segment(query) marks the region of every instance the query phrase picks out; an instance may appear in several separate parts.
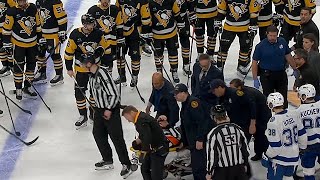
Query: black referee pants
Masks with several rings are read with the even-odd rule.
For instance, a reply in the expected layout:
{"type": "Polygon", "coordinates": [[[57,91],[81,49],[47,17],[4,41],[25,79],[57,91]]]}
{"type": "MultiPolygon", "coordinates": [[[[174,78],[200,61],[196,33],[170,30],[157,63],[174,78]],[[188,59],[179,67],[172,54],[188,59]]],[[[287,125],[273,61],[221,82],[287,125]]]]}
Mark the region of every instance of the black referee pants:
{"type": "Polygon", "coordinates": [[[245,170],[245,166],[243,165],[236,165],[236,166],[220,168],[216,168],[214,172],[213,178],[211,179],[218,180],[249,180],[248,176],[247,175],[245,170]]]}
{"type": "Polygon", "coordinates": [[[260,75],[260,80],[262,87],[263,90],[263,94],[267,97],[270,93],[277,92],[281,93],[283,95],[284,99],[284,108],[287,108],[288,106],[287,96],[288,86],[288,80],[286,72],[284,70],[282,71],[277,71],[261,70],[260,75]]]}
{"type": "Polygon", "coordinates": [[[131,163],[128,156],[128,152],[127,149],[123,135],[123,131],[122,126],[120,114],[120,108],[117,107],[112,110],[112,114],[109,120],[104,119],[103,117],[104,109],[101,109],[95,108],[94,120],[93,129],[93,135],[101,155],[104,161],[113,162],[113,159],[112,150],[108,141],[108,136],[110,136],[111,140],[113,143],[119,158],[121,164],[130,165],[131,165],[131,163]]]}

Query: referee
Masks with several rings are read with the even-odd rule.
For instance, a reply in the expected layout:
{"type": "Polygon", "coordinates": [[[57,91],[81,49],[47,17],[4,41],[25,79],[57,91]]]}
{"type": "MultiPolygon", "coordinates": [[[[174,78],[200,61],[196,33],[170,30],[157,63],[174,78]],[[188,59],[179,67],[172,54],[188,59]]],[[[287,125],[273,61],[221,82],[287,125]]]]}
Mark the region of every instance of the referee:
{"type": "MultiPolygon", "coordinates": [[[[93,97],[95,101],[94,115],[93,134],[96,143],[101,154],[103,159],[99,162],[95,164],[96,170],[106,170],[113,169],[113,163],[112,150],[108,141],[108,136],[110,136],[115,148],[118,155],[120,161],[123,167],[120,174],[123,178],[127,177],[134,171],[132,167],[129,159],[126,145],[124,140],[120,112],[120,95],[116,86],[111,76],[108,72],[107,68],[99,66],[98,63],[100,59],[96,55],[85,55],[85,57],[81,63],[92,73],[89,78],[89,82],[90,92],[93,97]]],[[[96,53],[98,54],[102,54],[103,50],[100,50],[102,53],[96,53]]]]}
{"type": "Polygon", "coordinates": [[[247,141],[244,133],[238,125],[231,123],[227,116],[225,108],[221,105],[216,105],[213,109],[212,116],[217,125],[216,127],[211,130],[207,136],[206,155],[207,153],[207,174],[206,179],[209,180],[213,179],[216,180],[235,180],[239,179],[244,180],[248,180],[250,175],[250,167],[248,162],[249,152],[247,141]]]}

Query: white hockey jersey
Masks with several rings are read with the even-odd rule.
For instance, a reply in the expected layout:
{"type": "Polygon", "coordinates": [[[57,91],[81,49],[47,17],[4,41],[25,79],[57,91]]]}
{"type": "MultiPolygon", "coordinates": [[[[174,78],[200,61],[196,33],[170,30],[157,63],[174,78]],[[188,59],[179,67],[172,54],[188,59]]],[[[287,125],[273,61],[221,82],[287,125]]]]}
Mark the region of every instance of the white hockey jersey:
{"type": "Polygon", "coordinates": [[[287,166],[292,165],[298,165],[299,155],[299,148],[304,150],[307,146],[307,137],[306,132],[301,122],[298,118],[296,112],[284,110],[283,112],[276,114],[269,120],[265,134],[268,140],[269,144],[266,154],[271,160],[274,163],[287,166]]]}
{"type": "Polygon", "coordinates": [[[307,146],[308,144],[308,148],[311,148],[315,146],[320,146],[320,101],[317,102],[309,104],[301,104],[297,110],[297,112],[302,123],[306,131],[308,139],[307,146]]]}

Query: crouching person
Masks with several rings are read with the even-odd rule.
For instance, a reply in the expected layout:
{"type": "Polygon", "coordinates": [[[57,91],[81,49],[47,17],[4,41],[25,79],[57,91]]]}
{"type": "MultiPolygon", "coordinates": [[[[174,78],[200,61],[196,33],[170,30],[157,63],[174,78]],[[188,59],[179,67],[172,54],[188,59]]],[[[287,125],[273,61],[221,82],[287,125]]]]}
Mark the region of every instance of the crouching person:
{"type": "Polygon", "coordinates": [[[140,150],[140,154],[139,161],[142,163],[141,168],[141,172],[144,180],[162,180],[164,169],[164,165],[165,159],[169,151],[168,143],[162,129],[154,118],[144,112],[138,111],[135,107],[131,106],[127,106],[127,107],[123,109],[122,115],[130,122],[134,123],[134,124],[139,135],[137,139],[132,143],[132,147],[137,150],[140,150]]]}

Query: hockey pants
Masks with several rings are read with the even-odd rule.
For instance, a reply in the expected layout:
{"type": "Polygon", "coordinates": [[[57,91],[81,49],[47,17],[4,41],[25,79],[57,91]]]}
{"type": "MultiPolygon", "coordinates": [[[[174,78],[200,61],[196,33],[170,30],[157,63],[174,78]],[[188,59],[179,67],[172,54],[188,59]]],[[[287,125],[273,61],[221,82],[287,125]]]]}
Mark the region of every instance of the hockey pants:
{"type": "MultiPolygon", "coordinates": [[[[87,104],[86,97],[83,96],[87,93],[86,92],[87,88],[89,79],[89,73],[87,72],[76,72],[75,78],[78,84],[79,85],[75,84],[75,95],[77,107],[80,115],[87,117],[87,104]],[[82,94],[83,92],[84,94],[84,95],[82,94]]],[[[93,97],[90,95],[89,102],[92,107],[96,106],[95,105],[93,97]]],[[[90,108],[90,113],[92,116],[93,110],[92,112],[92,108],[90,108]]]]}
{"type": "Polygon", "coordinates": [[[36,60],[37,46],[30,47],[26,48],[24,47],[14,46],[14,60],[15,58],[13,69],[14,67],[14,80],[16,89],[22,89],[22,83],[24,78],[24,86],[26,87],[30,87],[31,85],[29,81],[33,82],[34,76],[34,72],[36,64],[36,60]],[[24,74],[27,77],[23,77],[24,74]]]}
{"type": "Polygon", "coordinates": [[[294,170],[295,172],[295,166],[285,166],[270,162],[270,165],[268,166],[267,175],[268,180],[293,180],[294,170]]]}
{"type": "Polygon", "coordinates": [[[114,145],[115,148],[119,158],[121,164],[130,165],[131,165],[129,158],[127,149],[123,135],[123,131],[122,126],[120,114],[120,109],[121,108],[117,107],[113,109],[112,110],[112,114],[109,120],[104,119],[103,117],[104,109],[95,108],[94,120],[93,129],[93,135],[98,148],[101,155],[104,161],[111,162],[113,162],[113,157],[112,150],[109,143],[108,139],[108,135],[109,136],[114,145]]]}
{"type": "Polygon", "coordinates": [[[214,19],[212,18],[199,18],[196,23],[195,28],[196,40],[198,41],[196,42],[197,48],[197,52],[200,53],[204,53],[205,30],[207,26],[207,34],[208,38],[207,41],[207,54],[211,56],[213,56],[215,51],[216,41],[216,34],[214,30],[214,19]]]}
{"type": "Polygon", "coordinates": [[[174,37],[166,39],[154,39],[154,46],[156,53],[155,51],[154,57],[156,68],[156,69],[158,72],[162,72],[162,69],[164,57],[163,52],[164,54],[164,48],[166,45],[168,52],[168,57],[170,65],[170,71],[173,72],[177,72],[178,66],[178,50],[177,50],[179,46],[178,43],[178,37],[176,34],[174,37]]]}
{"type": "Polygon", "coordinates": [[[303,168],[303,172],[305,180],[315,180],[315,172],[316,160],[320,158],[320,152],[318,147],[317,150],[310,150],[309,152],[307,148],[307,152],[304,153],[301,158],[301,163],[303,168]]]}
{"type": "Polygon", "coordinates": [[[220,43],[220,47],[217,59],[217,66],[219,67],[223,67],[226,61],[230,47],[236,36],[238,36],[239,40],[240,48],[238,62],[238,66],[242,66],[246,67],[250,62],[249,56],[249,52],[251,44],[250,40],[248,36],[248,32],[233,32],[225,30],[223,30],[221,37],[220,43]]]}

